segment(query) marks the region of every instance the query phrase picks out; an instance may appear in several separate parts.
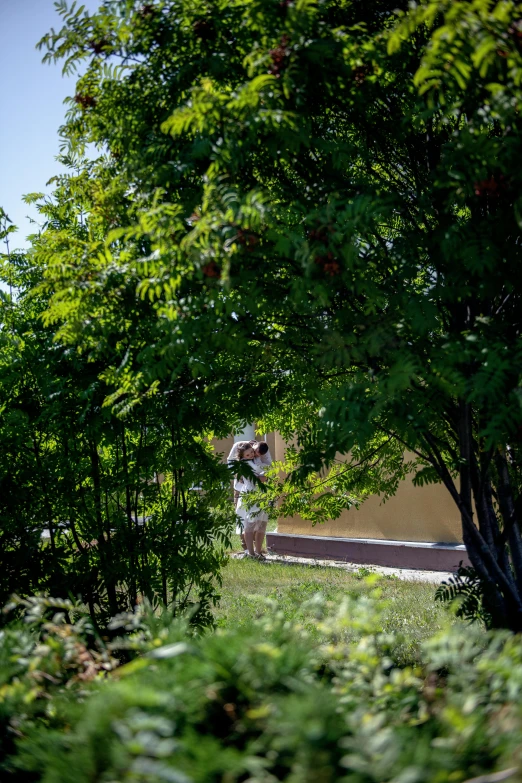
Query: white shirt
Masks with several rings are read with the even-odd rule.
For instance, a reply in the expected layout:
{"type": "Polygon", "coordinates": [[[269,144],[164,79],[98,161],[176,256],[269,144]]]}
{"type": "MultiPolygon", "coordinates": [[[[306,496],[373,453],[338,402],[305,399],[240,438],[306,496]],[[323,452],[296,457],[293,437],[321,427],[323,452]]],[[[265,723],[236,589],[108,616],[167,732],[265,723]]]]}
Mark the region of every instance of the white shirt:
{"type": "MultiPolygon", "coordinates": [[[[234,480],[234,490],[242,493],[250,491],[256,489],[256,485],[252,479],[248,477],[244,476],[240,479],[236,478],[234,480]]],[[[263,471],[260,466],[256,464],[256,460],[249,460],[245,462],[247,463],[252,469],[257,476],[264,475],[263,471]]]]}
{"type": "Polygon", "coordinates": [[[270,454],[270,453],[269,449],[264,455],[259,455],[255,457],[254,462],[257,465],[263,465],[268,466],[272,464],[272,458],[270,454]]]}

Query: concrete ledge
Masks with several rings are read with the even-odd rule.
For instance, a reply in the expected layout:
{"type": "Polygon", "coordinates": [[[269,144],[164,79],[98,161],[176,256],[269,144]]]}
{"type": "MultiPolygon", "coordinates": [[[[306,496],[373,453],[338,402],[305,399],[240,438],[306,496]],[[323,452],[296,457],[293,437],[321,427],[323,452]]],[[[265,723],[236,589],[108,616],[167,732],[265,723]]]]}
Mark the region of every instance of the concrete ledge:
{"type": "Polygon", "coordinates": [[[356,539],[324,536],[302,535],[267,532],[267,544],[273,552],[283,555],[342,561],[391,567],[451,572],[456,571],[461,560],[465,566],[470,564],[464,545],[441,543],[409,542],[371,539],[356,539]]]}

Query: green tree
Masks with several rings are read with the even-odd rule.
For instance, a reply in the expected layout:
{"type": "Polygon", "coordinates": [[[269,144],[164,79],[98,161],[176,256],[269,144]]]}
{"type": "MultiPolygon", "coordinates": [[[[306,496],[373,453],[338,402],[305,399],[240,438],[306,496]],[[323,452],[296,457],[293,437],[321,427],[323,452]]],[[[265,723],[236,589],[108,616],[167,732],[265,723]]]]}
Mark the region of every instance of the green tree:
{"type": "Polygon", "coordinates": [[[418,482],[443,481],[461,512],[464,541],[482,584],[488,611],[498,624],[522,630],[522,562],[520,472],[520,181],[521,27],[518,3],[428,1],[397,12],[397,2],[362,4],[340,0],[217,2],[166,0],[141,4],[107,1],[94,16],[59,2],[64,28],[44,38],[48,58],[65,59],[65,69],[84,68],[62,133],[72,152],[80,154],[88,142],[98,145],[102,158],[90,177],[94,187],[104,176],[103,198],[116,209],[115,229],[76,250],[50,254],[44,275],[60,339],[75,341],[90,356],[126,323],[136,329],[144,311],[150,313],[146,346],[126,369],[103,357],[115,387],[112,403],[121,404],[176,387],[186,368],[217,407],[227,403],[236,417],[263,416],[267,426],[283,422],[299,436],[301,452],[293,477],[306,488],[309,475],[334,464],[336,452],[355,456],[324,494],[326,504],[351,503],[358,486],[367,488],[372,464],[377,463],[374,485],[389,493],[406,468],[399,454],[412,453],[418,482]],[[123,303],[117,293],[119,284],[140,297],[123,303]],[[226,396],[232,380],[238,394],[226,396]]]}
{"type": "Polygon", "coordinates": [[[220,569],[234,521],[229,495],[228,471],[212,452],[206,434],[214,426],[230,426],[199,405],[197,388],[187,392],[182,383],[165,394],[148,395],[137,405],[114,410],[105,402],[112,389],[107,359],[124,368],[131,352],[146,346],[147,316],[142,309],[140,321],[126,308],[127,327],[97,347],[98,355],[78,353],[55,338],[55,325],[43,323],[42,316],[49,304],[41,284],[48,254],[65,254],[84,245],[88,235],[96,243],[97,217],[90,194],[91,183],[85,174],[57,181],[55,196],[44,200],[39,193],[28,197],[37,202],[46,226],[27,254],[11,253],[3,258],[2,279],[11,282],[17,297],[3,296],[0,353],[0,395],[2,455],[0,479],[1,554],[0,602],[4,603],[13,591],[25,596],[42,590],[55,595],[79,597],[102,626],[118,612],[132,609],[141,598],[170,607],[174,615],[192,609],[194,623],[211,624],[210,606],[217,600],[220,569]]]}

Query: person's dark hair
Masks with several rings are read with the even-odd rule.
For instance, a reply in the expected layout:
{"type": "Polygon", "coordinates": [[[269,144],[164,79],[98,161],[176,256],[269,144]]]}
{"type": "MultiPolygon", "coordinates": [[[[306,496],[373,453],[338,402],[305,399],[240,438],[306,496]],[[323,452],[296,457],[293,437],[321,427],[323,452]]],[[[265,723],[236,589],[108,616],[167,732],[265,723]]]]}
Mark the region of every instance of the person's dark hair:
{"type": "Polygon", "coordinates": [[[269,448],[266,442],[260,442],[258,445],[257,449],[260,455],[265,455],[269,450],[269,448]]]}

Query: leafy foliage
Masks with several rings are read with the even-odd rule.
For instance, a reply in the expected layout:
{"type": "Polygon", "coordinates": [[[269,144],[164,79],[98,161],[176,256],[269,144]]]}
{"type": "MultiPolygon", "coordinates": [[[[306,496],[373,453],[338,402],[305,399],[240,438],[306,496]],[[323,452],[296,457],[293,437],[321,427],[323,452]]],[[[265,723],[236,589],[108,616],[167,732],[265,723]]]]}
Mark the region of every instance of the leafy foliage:
{"type": "Polygon", "coordinates": [[[456,604],[456,616],[460,617],[471,622],[478,619],[490,628],[493,624],[493,620],[486,607],[488,602],[484,600],[488,587],[483,583],[473,568],[464,566],[461,561],[456,574],[445,581],[436,589],[435,600],[456,604]]]}
{"type": "MultiPolygon", "coordinates": [[[[52,245],[39,255],[39,246],[45,240],[34,237],[35,249],[27,255],[12,254],[4,259],[2,277],[16,285],[17,297],[6,296],[2,303],[3,326],[0,347],[0,400],[3,455],[0,470],[1,559],[0,600],[4,603],[14,590],[24,597],[40,590],[59,596],[79,598],[89,606],[93,619],[102,625],[117,612],[134,608],[139,597],[168,606],[174,614],[196,605],[200,606],[192,621],[201,624],[212,622],[210,608],[216,600],[220,568],[235,520],[229,498],[229,473],[211,450],[204,430],[229,424],[197,408],[195,388],[187,395],[181,386],[167,394],[146,395],[139,405],[126,403],[110,407],[111,378],[101,357],[89,357],[56,340],[53,325],[41,322],[49,301],[38,288],[50,253],[82,243],[92,225],[81,217],[86,206],[84,180],[75,182],[67,178],[59,184],[56,197],[39,206],[49,225],[43,235],[52,245]]],[[[101,351],[105,357],[112,356],[124,373],[131,352],[146,344],[130,327],[101,351]]]]}
{"type": "MultiPolygon", "coordinates": [[[[143,655],[88,684],[73,681],[65,691],[59,683],[48,684],[48,699],[35,698],[47,705],[47,716],[34,723],[25,714],[10,717],[17,725],[16,748],[3,763],[5,780],[86,781],[145,779],[151,781],[253,781],[339,781],[448,781],[510,770],[519,763],[521,666],[520,640],[509,634],[453,626],[425,644],[422,664],[415,668],[398,666],[394,658],[402,633],[382,633],[380,597],[376,591],[371,598],[347,599],[333,611],[318,594],[309,598],[308,612],[321,641],[319,647],[302,628],[289,622],[272,601],[264,618],[247,627],[187,639],[186,628],[142,612],[126,618],[131,640],[136,637],[143,655]]],[[[37,646],[20,661],[19,635],[26,631],[13,629],[1,638],[2,654],[17,660],[17,688],[25,693],[32,680],[30,660],[39,651],[37,646]]]]}
{"type": "Polygon", "coordinates": [[[388,497],[408,469],[417,472],[417,482],[442,481],[459,508],[469,558],[486,589],[487,611],[496,625],[522,630],[520,315],[520,124],[522,56],[518,5],[510,2],[427,0],[415,6],[384,0],[369,4],[331,0],[214,2],[163,0],[142,5],[106,0],[95,15],[62,0],[57,7],[64,25],[42,39],[45,57],[81,74],[61,133],[72,176],[58,180],[54,202],[39,205],[50,221],[34,243],[31,265],[42,273],[32,284],[45,309],[45,322],[59,344],[74,347],[103,384],[103,400],[113,414],[135,416],[169,398],[189,431],[224,433],[249,420],[296,437],[300,455],[290,454],[291,478],[277,491],[284,496],[284,510],[320,521],[376,491],[388,497]],[[82,160],[87,143],[99,149],[98,161],[82,160]]]}
{"type": "Polygon", "coordinates": [[[99,636],[87,609],[68,601],[33,596],[28,599],[15,599],[3,612],[16,608],[23,611],[24,623],[12,622],[0,632],[0,771],[5,772],[4,761],[14,752],[16,739],[21,736],[21,728],[37,724],[51,730],[55,725],[55,714],[53,699],[65,688],[78,690],[78,696],[86,683],[115,668],[119,663],[99,636]]]}

